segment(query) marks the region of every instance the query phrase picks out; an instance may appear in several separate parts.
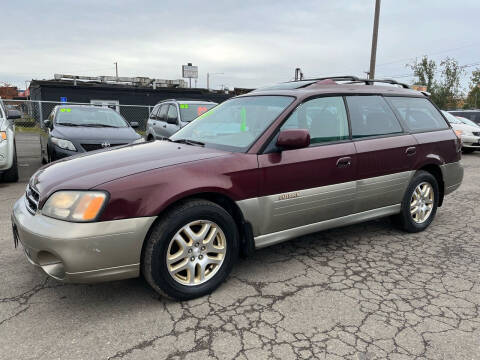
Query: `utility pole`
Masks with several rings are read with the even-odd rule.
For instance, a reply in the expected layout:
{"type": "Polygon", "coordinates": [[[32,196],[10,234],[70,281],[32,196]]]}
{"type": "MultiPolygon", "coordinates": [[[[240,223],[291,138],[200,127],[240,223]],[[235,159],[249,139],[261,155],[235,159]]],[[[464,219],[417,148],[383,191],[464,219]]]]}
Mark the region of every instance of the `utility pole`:
{"type": "Polygon", "coordinates": [[[118,79],[118,62],[114,62],[115,66],[116,74],[117,81],[118,79]]]}
{"type": "Polygon", "coordinates": [[[375,75],[376,53],[377,49],[378,29],[379,22],[380,8],[380,4],[381,0],[376,0],[375,9],[375,13],[373,31],[372,43],[371,54],[370,64],[369,79],[374,79],[375,75]]]}

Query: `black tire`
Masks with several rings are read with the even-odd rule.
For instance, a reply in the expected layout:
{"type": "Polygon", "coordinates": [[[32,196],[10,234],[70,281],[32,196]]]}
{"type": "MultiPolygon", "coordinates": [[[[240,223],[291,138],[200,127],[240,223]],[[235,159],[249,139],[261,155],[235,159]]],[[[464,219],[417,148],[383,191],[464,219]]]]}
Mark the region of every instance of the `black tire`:
{"type": "Polygon", "coordinates": [[[152,288],[160,294],[178,300],[187,300],[200,297],[210,293],[214,290],[226,279],[238,257],[239,249],[239,236],[235,221],[227,211],[215,203],[201,199],[196,199],[181,203],[169,211],[154,225],[144,245],[141,268],[143,275],[152,288]],[[170,242],[174,235],[185,225],[195,220],[204,220],[211,221],[217,224],[225,234],[227,250],[222,264],[210,279],[198,285],[183,285],[176,281],[168,271],[166,258],[170,242]]]}
{"type": "Polygon", "coordinates": [[[474,152],[475,150],[476,149],[468,148],[462,148],[463,153],[465,154],[469,154],[474,152]]]}
{"type": "Polygon", "coordinates": [[[14,143],[14,149],[13,162],[12,167],[3,173],[3,181],[8,182],[17,182],[19,178],[18,171],[18,166],[16,149],[16,145],[14,143]]]}
{"type": "Polygon", "coordinates": [[[147,140],[149,142],[154,141],[154,137],[152,135],[148,135],[147,140]]]}
{"type": "Polygon", "coordinates": [[[403,230],[412,233],[419,232],[425,230],[431,223],[436,215],[439,199],[439,186],[437,180],[431,173],[421,170],[416,173],[406,190],[401,206],[401,213],[392,218],[394,223],[403,230]],[[433,207],[430,215],[424,222],[420,223],[415,222],[410,212],[410,204],[413,193],[417,187],[417,186],[423,182],[427,182],[432,186],[434,198],[433,201],[433,207]]]}

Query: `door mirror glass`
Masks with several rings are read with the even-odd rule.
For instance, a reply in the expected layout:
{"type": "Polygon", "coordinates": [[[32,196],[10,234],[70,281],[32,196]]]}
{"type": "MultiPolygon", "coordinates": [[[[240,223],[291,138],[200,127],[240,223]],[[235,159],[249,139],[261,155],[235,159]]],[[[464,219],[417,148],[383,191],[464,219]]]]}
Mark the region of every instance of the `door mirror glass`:
{"type": "Polygon", "coordinates": [[[21,117],[21,113],[17,110],[7,110],[7,119],[11,120],[16,119],[20,119],[21,117]]]}
{"type": "Polygon", "coordinates": [[[51,121],[48,119],[44,120],[43,122],[46,128],[50,128],[51,126],[51,121]]]}
{"type": "Polygon", "coordinates": [[[139,123],[137,122],[130,122],[130,126],[133,128],[137,128],[139,127],[139,123]]]}
{"type": "Polygon", "coordinates": [[[304,129],[291,129],[289,130],[284,130],[280,131],[278,138],[276,143],[277,147],[284,149],[294,149],[305,148],[310,145],[310,135],[308,131],[304,129]]]}

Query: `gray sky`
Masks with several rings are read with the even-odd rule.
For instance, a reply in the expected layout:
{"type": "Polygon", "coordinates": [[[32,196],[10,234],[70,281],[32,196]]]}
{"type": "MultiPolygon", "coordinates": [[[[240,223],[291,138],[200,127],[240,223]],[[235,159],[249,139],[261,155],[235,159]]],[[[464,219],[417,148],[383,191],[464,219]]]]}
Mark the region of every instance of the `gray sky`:
{"type": "MultiPolygon", "coordinates": [[[[85,75],[114,75],[114,62],[119,61],[119,76],[146,76],[154,78],[176,79],[181,77],[181,65],[190,62],[199,66],[198,87],[206,87],[206,73],[224,72],[213,77],[213,86],[252,87],[293,79],[294,67],[300,66],[307,77],[348,74],[364,76],[369,64],[374,8],[374,0],[337,0],[285,1],[281,0],[203,1],[158,1],[46,0],[25,1],[2,1],[0,21],[0,80],[13,83],[21,88],[25,87],[24,80],[53,78],[54,73],[85,75]]],[[[480,0],[382,0],[377,57],[377,77],[395,77],[399,80],[411,82],[410,71],[404,64],[426,53],[436,60],[449,56],[456,58],[462,64],[480,63],[480,40],[478,36],[478,16],[480,9],[480,0]]],[[[465,86],[473,68],[469,67],[464,82],[465,86]]]]}

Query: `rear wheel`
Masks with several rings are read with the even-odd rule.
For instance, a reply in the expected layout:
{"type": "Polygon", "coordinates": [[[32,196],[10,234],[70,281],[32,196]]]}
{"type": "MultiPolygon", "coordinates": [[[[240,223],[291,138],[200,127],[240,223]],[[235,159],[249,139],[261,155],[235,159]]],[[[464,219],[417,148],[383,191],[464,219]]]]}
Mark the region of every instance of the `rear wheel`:
{"type": "Polygon", "coordinates": [[[143,253],[142,272],[148,283],[159,293],[180,300],[186,300],[196,298],[210,293],[214,290],[223,282],[230,272],[238,256],[238,233],[235,222],[228,212],[218,205],[207,200],[191,200],[176,207],[167,213],[164,218],[155,224],[145,245],[143,253]]]}
{"type": "Polygon", "coordinates": [[[476,149],[468,148],[462,148],[463,153],[468,154],[473,153],[475,150],[476,149]]]}
{"type": "Polygon", "coordinates": [[[18,171],[18,166],[16,149],[16,145],[14,143],[14,150],[12,167],[3,174],[3,180],[6,182],[17,182],[19,178],[18,171]]]}
{"type": "Polygon", "coordinates": [[[394,221],[399,227],[408,232],[419,232],[425,230],[433,220],[437,210],[439,198],[439,189],[437,180],[431,173],[424,171],[418,171],[414,176],[405,193],[401,207],[401,213],[394,217],[394,221]]]}

